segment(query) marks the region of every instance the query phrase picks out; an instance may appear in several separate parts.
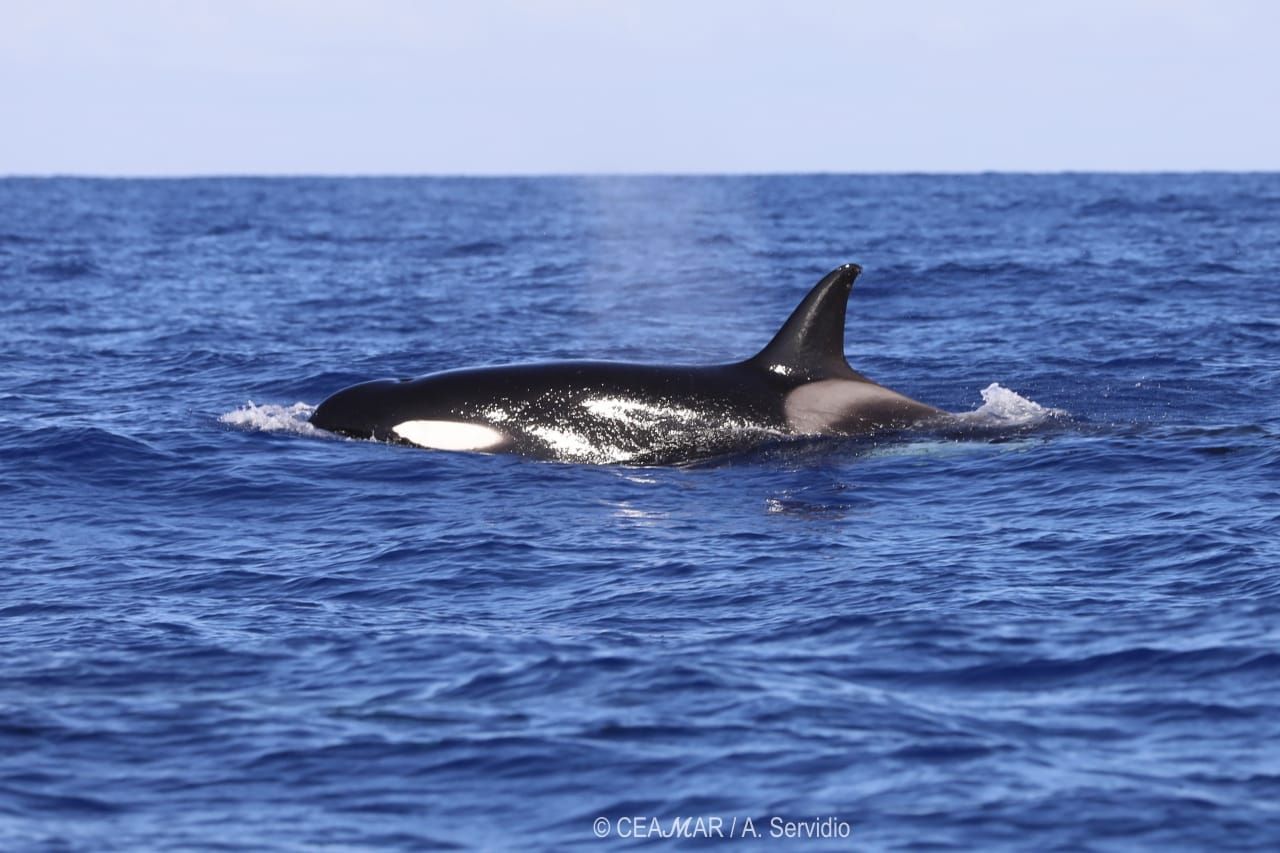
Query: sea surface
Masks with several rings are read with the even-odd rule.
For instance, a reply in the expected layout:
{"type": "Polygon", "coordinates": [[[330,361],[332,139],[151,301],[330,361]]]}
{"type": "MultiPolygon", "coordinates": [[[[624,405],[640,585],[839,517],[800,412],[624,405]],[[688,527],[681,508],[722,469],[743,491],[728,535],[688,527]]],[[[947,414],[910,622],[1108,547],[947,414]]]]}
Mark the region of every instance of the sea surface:
{"type": "Polygon", "coordinates": [[[0,850],[199,850],[636,849],[748,842],[758,849],[1256,850],[1280,848],[1280,174],[986,175],[444,179],[0,179],[0,850]],[[355,381],[470,366],[574,358],[693,363],[739,360],[761,348],[817,278],[845,261],[866,267],[850,301],[846,348],[854,368],[903,393],[986,423],[971,435],[792,441],[682,467],[563,464],[345,440],[311,430],[306,415],[328,394],[355,381]]]}

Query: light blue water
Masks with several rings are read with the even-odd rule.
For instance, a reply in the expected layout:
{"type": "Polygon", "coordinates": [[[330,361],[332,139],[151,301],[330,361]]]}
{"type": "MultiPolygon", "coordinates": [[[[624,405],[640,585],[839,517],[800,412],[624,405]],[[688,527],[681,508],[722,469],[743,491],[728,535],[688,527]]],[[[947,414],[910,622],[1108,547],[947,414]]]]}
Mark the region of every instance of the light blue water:
{"type": "Polygon", "coordinates": [[[16,849],[604,848],[646,821],[750,819],[767,842],[773,819],[847,821],[849,838],[773,843],[806,849],[1270,848],[1280,835],[1280,175],[759,177],[755,178],[0,181],[0,848],[16,849]],[[346,383],[457,367],[575,357],[682,363],[728,361],[756,352],[820,275],[847,260],[866,266],[850,303],[847,350],[854,367],[902,393],[957,412],[985,405],[1015,425],[974,439],[798,443],[685,469],[568,465],[328,439],[306,430],[308,408],[346,383]],[[1067,414],[1025,416],[1029,401],[1067,414]]]}

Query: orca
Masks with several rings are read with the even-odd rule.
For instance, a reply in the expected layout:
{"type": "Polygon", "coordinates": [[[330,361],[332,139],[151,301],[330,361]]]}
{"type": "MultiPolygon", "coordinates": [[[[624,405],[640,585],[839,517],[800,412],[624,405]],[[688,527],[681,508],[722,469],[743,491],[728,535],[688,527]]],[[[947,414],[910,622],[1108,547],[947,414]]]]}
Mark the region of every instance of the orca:
{"type": "Polygon", "coordinates": [[[764,349],[745,361],[714,365],[660,365],[599,361],[572,361],[450,370],[412,379],[381,379],[351,386],[325,399],[310,416],[312,426],[338,434],[442,450],[516,454],[543,460],[640,465],[678,464],[741,451],[795,436],[865,436],[897,431],[948,416],[943,411],[881,386],[850,367],[843,350],[847,301],[862,267],[846,263],[819,280],[764,349]]]}

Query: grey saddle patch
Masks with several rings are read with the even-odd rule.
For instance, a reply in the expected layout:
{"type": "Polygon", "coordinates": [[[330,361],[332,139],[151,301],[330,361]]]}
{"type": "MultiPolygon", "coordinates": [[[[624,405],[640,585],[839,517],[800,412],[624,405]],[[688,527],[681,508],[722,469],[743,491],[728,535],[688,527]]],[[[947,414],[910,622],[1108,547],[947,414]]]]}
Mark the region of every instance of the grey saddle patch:
{"type": "Polygon", "coordinates": [[[784,411],[789,427],[798,434],[817,435],[864,430],[870,427],[892,428],[909,424],[937,413],[934,409],[875,383],[841,379],[827,379],[804,384],[788,393],[784,401],[784,411]]]}

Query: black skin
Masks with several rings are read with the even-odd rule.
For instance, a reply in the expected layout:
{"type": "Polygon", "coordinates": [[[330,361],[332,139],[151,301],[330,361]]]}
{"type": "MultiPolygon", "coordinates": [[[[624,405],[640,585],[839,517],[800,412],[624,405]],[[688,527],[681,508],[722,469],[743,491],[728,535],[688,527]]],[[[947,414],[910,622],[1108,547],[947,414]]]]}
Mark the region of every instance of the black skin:
{"type": "Polygon", "coordinates": [[[598,361],[578,361],[454,370],[409,380],[379,380],[352,386],[326,399],[310,417],[314,427],[354,437],[406,443],[393,428],[410,421],[445,421],[486,427],[501,434],[501,440],[483,450],[570,461],[625,461],[635,464],[668,464],[736,451],[793,434],[864,434],[903,427],[940,414],[938,410],[882,388],[849,367],[843,352],[845,305],[860,268],[850,263],[831,272],[813,288],[770,343],[759,354],[743,362],[709,366],[653,365],[598,361]],[[569,435],[569,450],[556,438],[569,435]],[[789,395],[801,387],[794,401],[789,410],[789,395]]]}
{"type": "Polygon", "coordinates": [[[313,426],[352,437],[406,443],[391,430],[395,424],[415,420],[438,420],[488,423],[508,434],[509,441],[491,449],[539,458],[556,458],[541,441],[520,428],[532,425],[556,428],[570,427],[599,441],[626,448],[633,462],[661,463],[686,454],[688,449],[677,450],[674,432],[692,430],[699,432],[698,455],[715,455],[749,445],[762,434],[787,432],[781,402],[786,391],[798,384],[744,363],[709,366],[667,366],[596,361],[574,361],[448,371],[410,380],[378,380],[352,386],[325,400],[310,417],[313,426]],[[691,417],[647,417],[637,424],[598,421],[583,403],[602,399],[695,414],[691,417]],[[493,420],[488,414],[496,409],[519,416],[518,426],[493,420]],[[751,425],[756,429],[720,428],[730,422],[736,426],[751,425]]]}

